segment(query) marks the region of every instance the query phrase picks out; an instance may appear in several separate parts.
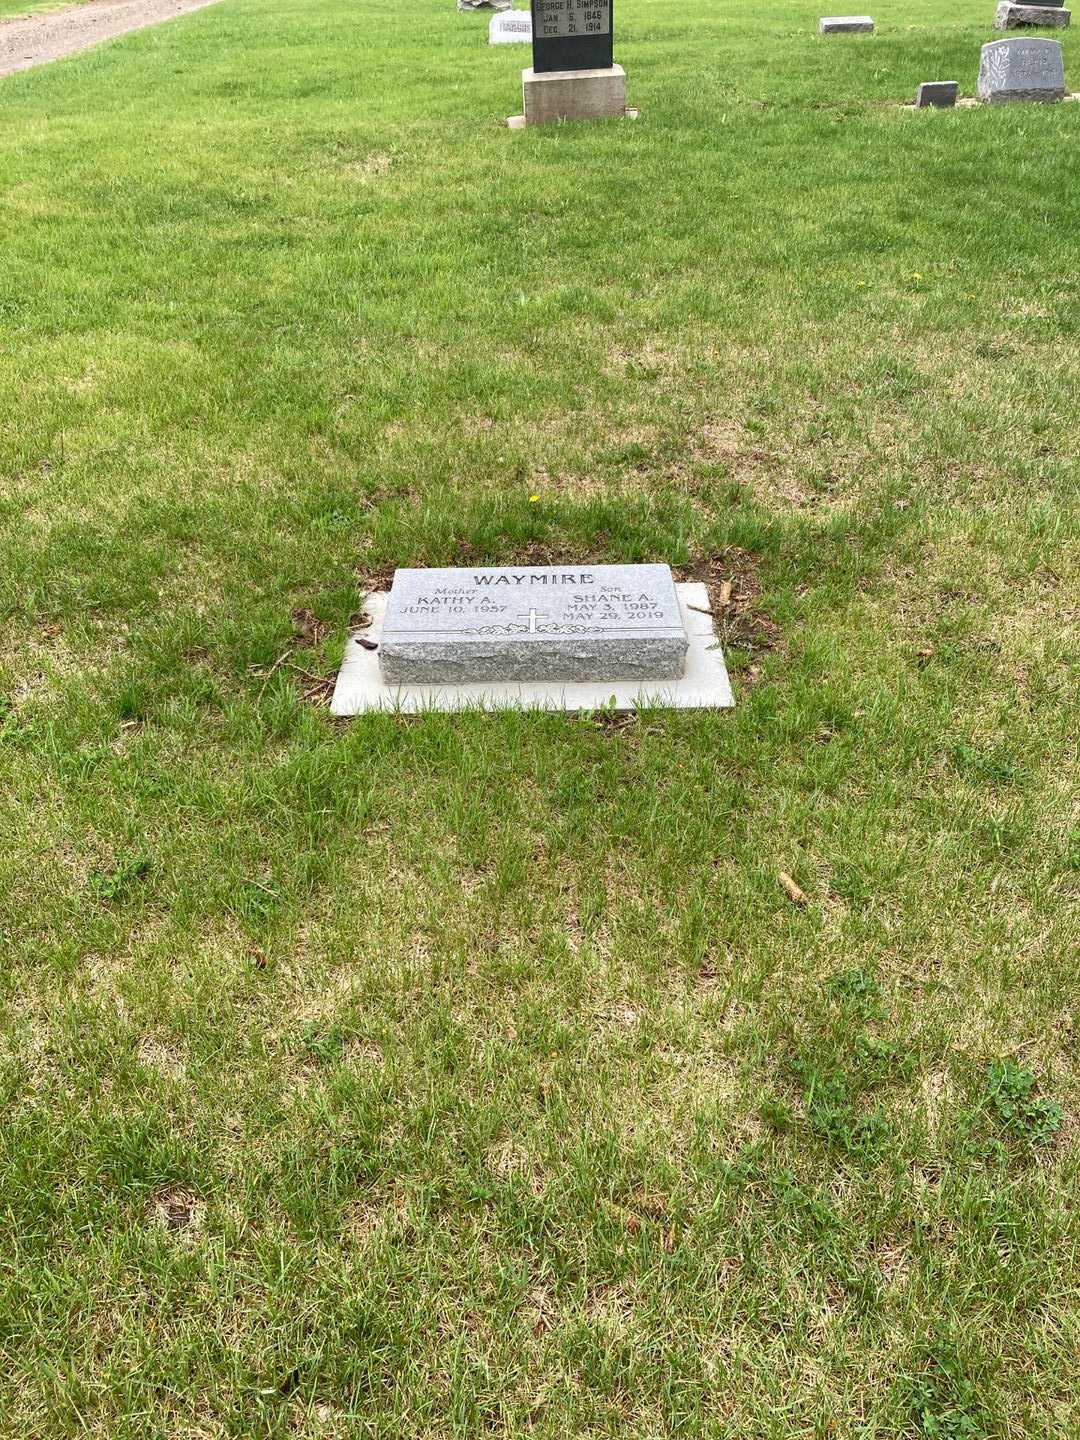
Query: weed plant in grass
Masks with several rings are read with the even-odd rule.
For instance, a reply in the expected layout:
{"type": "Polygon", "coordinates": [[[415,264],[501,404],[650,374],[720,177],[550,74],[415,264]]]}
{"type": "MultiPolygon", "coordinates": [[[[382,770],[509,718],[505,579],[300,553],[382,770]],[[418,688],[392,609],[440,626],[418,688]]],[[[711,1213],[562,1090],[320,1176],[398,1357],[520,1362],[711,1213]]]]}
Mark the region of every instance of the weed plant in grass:
{"type": "Polygon", "coordinates": [[[989,12],[904,0],[869,37],[819,39],[806,6],[620,3],[617,44],[639,121],[510,133],[522,58],[444,0],[231,0],[189,18],[0,84],[0,1208],[0,1429],[13,1439],[297,1436],[1056,1437],[1080,1432],[1077,1224],[1077,346],[1080,204],[1069,170],[1080,106],[904,112],[919,80],[956,74],[970,93],[989,12]],[[739,696],[733,714],[647,712],[630,721],[515,714],[333,723],[321,705],[363,588],[398,564],[504,563],[536,555],[685,565],[734,582],[722,619],[739,696]]]}

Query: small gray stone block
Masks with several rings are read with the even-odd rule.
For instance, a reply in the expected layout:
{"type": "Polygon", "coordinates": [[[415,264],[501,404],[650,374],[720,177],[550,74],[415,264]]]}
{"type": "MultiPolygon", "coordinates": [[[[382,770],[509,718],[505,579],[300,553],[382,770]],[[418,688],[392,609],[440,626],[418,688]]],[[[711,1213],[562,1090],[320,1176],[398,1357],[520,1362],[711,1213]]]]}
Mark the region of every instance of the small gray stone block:
{"type": "Polygon", "coordinates": [[[842,16],[840,17],[822,17],[819,21],[819,33],[823,34],[842,33],[872,33],[874,29],[874,23],[872,18],[868,16],[842,16]]]}
{"type": "Polygon", "coordinates": [[[588,681],[676,679],[682,676],[688,642],[670,568],[664,565],[568,565],[553,567],[499,567],[488,569],[397,569],[378,650],[383,679],[392,684],[465,683],[476,681],[588,681]]]}
{"type": "Polygon", "coordinates": [[[1068,28],[1071,22],[1071,11],[1060,6],[1030,4],[1023,0],[1019,4],[1013,0],[1001,0],[995,13],[994,28],[1000,31],[1027,28],[1068,28]]]}
{"type": "Polygon", "coordinates": [[[925,82],[919,85],[915,102],[916,108],[950,108],[954,106],[958,97],[959,83],[952,81],[940,82],[925,82]]]}
{"type": "Polygon", "coordinates": [[[1064,62],[1061,42],[1047,39],[1016,37],[990,42],[982,46],[977,92],[979,100],[991,104],[1022,102],[1054,102],[1063,100],[1065,95],[1064,62]]]}
{"type": "Polygon", "coordinates": [[[550,123],[566,120],[586,120],[624,117],[626,112],[626,74],[621,64],[608,68],[562,71],[538,72],[531,66],[522,72],[524,117],[527,125],[550,123]]]}

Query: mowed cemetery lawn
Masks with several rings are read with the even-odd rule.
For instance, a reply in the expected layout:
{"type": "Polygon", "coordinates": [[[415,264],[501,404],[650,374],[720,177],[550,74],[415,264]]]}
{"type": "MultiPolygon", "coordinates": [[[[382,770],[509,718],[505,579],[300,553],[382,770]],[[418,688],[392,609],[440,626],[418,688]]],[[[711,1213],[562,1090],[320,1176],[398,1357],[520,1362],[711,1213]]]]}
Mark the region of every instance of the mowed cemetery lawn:
{"type": "MultiPolygon", "coordinates": [[[[228,0],[191,17],[0,83],[0,1427],[5,1440],[261,1437],[1061,1437],[1080,1434],[1077,686],[1080,202],[1075,173],[1080,104],[916,114],[899,108],[923,79],[956,78],[970,95],[994,5],[890,0],[872,37],[819,39],[810,5],[618,0],[615,43],[640,120],[511,133],[527,47],[486,47],[487,16],[457,15],[452,0],[228,0]],[[734,712],[330,719],[327,695],[361,597],[399,566],[588,560],[665,561],[710,585],[738,695],[734,712]]],[[[1080,39],[1066,31],[1066,76],[1080,89],[1080,39]]]]}
{"type": "MultiPolygon", "coordinates": [[[[44,11],[53,11],[63,8],[68,8],[64,0],[0,0],[0,20],[23,18],[44,11]]],[[[80,0],[73,0],[77,4],[80,0]]],[[[88,0],[82,0],[83,4],[88,0]]]]}

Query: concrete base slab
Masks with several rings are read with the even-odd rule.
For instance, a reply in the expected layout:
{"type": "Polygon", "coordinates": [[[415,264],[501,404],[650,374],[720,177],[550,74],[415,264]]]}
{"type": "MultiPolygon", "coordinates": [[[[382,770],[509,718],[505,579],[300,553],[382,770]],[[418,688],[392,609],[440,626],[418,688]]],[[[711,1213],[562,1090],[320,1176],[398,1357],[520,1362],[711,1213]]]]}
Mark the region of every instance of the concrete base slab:
{"type": "MultiPolygon", "coordinates": [[[[961,97],[956,102],[956,109],[966,109],[985,108],[985,102],[973,97],[961,97]]],[[[1080,101],[1080,92],[1073,92],[1064,97],[1064,103],[1076,102],[1080,101]]],[[[913,111],[916,107],[913,103],[908,102],[899,107],[913,111]]]]}
{"type": "Polygon", "coordinates": [[[641,708],[732,708],[734,699],[704,583],[677,583],[676,590],[689,640],[684,676],[676,680],[572,683],[554,682],[476,682],[464,684],[388,685],[382,678],[377,651],[365,646],[379,643],[388,597],[385,593],[369,595],[365,609],[371,620],[370,628],[348,639],[330,710],[335,716],[348,717],[372,711],[412,714],[436,711],[527,709],[575,712],[608,708],[622,714],[641,708]]]}
{"type": "MultiPolygon", "coordinates": [[[[516,115],[507,118],[507,127],[516,130],[520,130],[526,128],[526,117],[523,115],[516,115]]],[[[627,107],[623,118],[630,120],[637,120],[640,116],[640,109],[635,107],[627,107]]]]}
{"type": "Polygon", "coordinates": [[[581,120],[625,117],[626,111],[626,76],[622,66],[614,64],[611,68],[570,71],[537,72],[530,67],[522,72],[524,121],[528,125],[551,123],[563,120],[581,120]]]}

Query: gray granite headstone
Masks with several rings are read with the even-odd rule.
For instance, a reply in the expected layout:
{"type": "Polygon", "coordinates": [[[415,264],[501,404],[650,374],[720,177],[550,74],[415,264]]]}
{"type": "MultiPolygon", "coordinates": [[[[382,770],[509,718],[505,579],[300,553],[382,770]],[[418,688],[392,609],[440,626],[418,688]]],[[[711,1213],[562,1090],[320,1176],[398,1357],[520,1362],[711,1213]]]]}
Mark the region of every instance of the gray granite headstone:
{"type": "Polygon", "coordinates": [[[1071,11],[1059,5],[1036,5],[1027,0],[1001,0],[995,13],[994,28],[1000,31],[1030,28],[1069,28],[1071,21],[1071,11]]]}
{"type": "Polygon", "coordinates": [[[871,33],[874,29],[874,23],[872,18],[868,16],[832,16],[819,19],[819,33],[823,34],[842,33],[871,33]]]}
{"type": "Polygon", "coordinates": [[[925,82],[919,85],[915,102],[916,108],[950,108],[956,105],[959,87],[958,82],[952,81],[940,82],[925,82]]]}
{"type": "Polygon", "coordinates": [[[977,94],[980,100],[990,104],[1023,101],[1051,102],[1063,100],[1065,93],[1064,67],[1061,42],[1039,38],[1008,38],[982,45],[977,94]]]}
{"type": "Polygon", "coordinates": [[[670,568],[665,565],[569,565],[548,567],[501,567],[486,569],[398,569],[395,574],[378,652],[383,679],[394,684],[452,683],[489,680],[582,681],[677,679],[683,674],[688,641],[670,568]]]}

